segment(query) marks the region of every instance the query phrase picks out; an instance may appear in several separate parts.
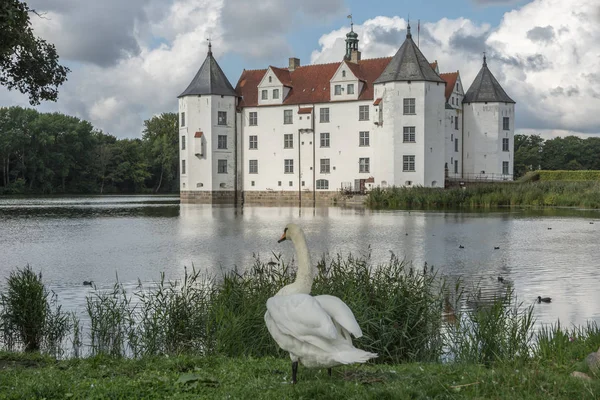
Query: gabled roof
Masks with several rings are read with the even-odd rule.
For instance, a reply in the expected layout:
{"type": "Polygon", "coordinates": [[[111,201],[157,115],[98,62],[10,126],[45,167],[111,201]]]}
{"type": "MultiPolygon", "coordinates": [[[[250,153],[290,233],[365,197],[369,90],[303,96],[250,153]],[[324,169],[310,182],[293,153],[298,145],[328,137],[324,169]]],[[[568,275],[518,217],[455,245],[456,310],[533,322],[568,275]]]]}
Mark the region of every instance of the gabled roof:
{"type": "Polygon", "coordinates": [[[457,81],[459,75],[458,70],[457,72],[449,73],[444,73],[440,74],[440,76],[447,84],[445,89],[445,93],[446,101],[448,101],[453,91],[457,81]]]}
{"type": "MultiPolygon", "coordinates": [[[[330,81],[339,67],[341,62],[302,66],[288,72],[290,78],[289,82],[291,89],[282,104],[305,104],[330,102],[330,81]]],[[[357,64],[348,63],[353,73],[359,77],[364,83],[361,93],[359,93],[358,100],[372,100],[374,96],[373,82],[380,75],[390,61],[391,57],[360,60],[357,64]]],[[[260,70],[244,70],[241,75],[236,86],[236,93],[242,97],[239,107],[258,106],[258,86],[268,69],[260,70]]]]}
{"type": "Polygon", "coordinates": [[[431,64],[427,60],[412,39],[410,31],[410,25],[408,25],[406,38],[404,42],[380,76],[376,79],[374,83],[381,83],[393,81],[427,81],[444,83],[445,82],[436,72],[431,64]]]}
{"type": "Polygon", "coordinates": [[[291,82],[290,73],[288,69],[274,67],[270,66],[271,69],[276,76],[279,81],[285,86],[291,86],[291,82]]]}
{"type": "Polygon", "coordinates": [[[179,95],[178,98],[189,95],[207,95],[211,94],[218,95],[236,96],[236,92],[228,80],[212,54],[210,43],[209,46],[209,50],[206,58],[202,65],[189,85],[184,92],[179,95]]]}
{"type": "Polygon", "coordinates": [[[490,102],[496,102],[515,103],[515,101],[510,98],[490,71],[487,66],[486,57],[484,56],[483,66],[474,80],[464,97],[463,103],[490,102]]]}

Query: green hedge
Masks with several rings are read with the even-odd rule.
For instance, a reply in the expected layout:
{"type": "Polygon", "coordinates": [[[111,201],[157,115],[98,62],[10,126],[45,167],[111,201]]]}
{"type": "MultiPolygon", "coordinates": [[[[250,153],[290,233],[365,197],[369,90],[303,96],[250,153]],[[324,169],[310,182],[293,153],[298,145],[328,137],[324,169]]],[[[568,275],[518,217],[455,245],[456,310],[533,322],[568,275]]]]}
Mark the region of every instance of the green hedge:
{"type": "Polygon", "coordinates": [[[536,171],[539,176],[539,180],[544,181],[600,181],[600,170],[552,170],[554,171],[546,170],[536,171]]]}

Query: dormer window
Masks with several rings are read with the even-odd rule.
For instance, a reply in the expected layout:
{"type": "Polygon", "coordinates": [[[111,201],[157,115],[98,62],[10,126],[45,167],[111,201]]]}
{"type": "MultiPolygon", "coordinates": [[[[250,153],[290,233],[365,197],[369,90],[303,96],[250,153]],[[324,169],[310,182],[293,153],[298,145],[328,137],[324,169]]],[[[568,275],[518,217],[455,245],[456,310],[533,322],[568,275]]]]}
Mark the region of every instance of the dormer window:
{"type": "Polygon", "coordinates": [[[342,77],[346,77],[346,72],[344,69],[342,72],[342,77]]]}
{"type": "Polygon", "coordinates": [[[354,94],[354,84],[348,84],[347,87],[347,94],[354,94]]]}
{"type": "Polygon", "coordinates": [[[341,87],[342,89],[341,85],[335,85],[334,91],[335,95],[341,95],[341,87]]]}
{"type": "Polygon", "coordinates": [[[273,99],[279,99],[279,89],[273,89],[273,99]]]}
{"type": "Polygon", "coordinates": [[[268,78],[268,82],[271,83],[272,82],[272,78],[270,75],[268,78]]]}
{"type": "Polygon", "coordinates": [[[261,99],[263,100],[267,100],[268,98],[268,91],[266,90],[262,90],[261,93],[261,99]]]}

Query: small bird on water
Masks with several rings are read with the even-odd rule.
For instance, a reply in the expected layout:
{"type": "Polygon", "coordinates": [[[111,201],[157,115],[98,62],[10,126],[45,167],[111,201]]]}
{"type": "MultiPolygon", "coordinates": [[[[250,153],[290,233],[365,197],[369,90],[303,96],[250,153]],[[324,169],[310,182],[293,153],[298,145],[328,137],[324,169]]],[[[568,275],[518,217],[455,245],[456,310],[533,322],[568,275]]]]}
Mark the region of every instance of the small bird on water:
{"type": "Polygon", "coordinates": [[[92,286],[93,282],[94,281],[83,281],[83,285],[88,286],[92,286]]]}
{"type": "Polygon", "coordinates": [[[545,303],[549,303],[551,302],[551,298],[549,297],[544,297],[538,296],[538,303],[545,302],[545,303]]]}

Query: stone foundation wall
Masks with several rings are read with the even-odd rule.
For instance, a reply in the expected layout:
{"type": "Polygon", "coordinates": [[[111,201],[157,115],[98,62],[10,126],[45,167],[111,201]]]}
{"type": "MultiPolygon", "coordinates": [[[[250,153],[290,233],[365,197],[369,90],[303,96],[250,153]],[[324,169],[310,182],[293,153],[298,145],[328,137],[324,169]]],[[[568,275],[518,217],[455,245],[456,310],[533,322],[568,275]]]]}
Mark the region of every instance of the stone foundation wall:
{"type": "MultiPolygon", "coordinates": [[[[299,193],[296,191],[245,191],[243,194],[244,204],[293,205],[297,205],[300,200],[299,193]]],[[[319,191],[314,194],[314,200],[316,204],[329,205],[334,204],[336,199],[340,198],[339,192],[334,191],[319,191]]],[[[311,206],[313,205],[313,192],[309,191],[301,191],[301,199],[302,205],[311,206]]]]}
{"type": "Polygon", "coordinates": [[[180,202],[183,203],[208,204],[234,204],[235,198],[235,191],[182,191],[180,193],[180,202]]]}

